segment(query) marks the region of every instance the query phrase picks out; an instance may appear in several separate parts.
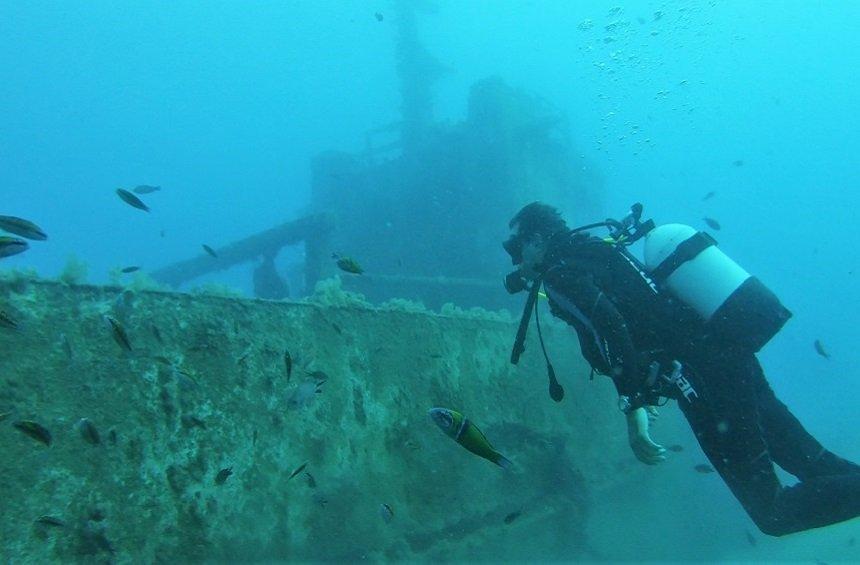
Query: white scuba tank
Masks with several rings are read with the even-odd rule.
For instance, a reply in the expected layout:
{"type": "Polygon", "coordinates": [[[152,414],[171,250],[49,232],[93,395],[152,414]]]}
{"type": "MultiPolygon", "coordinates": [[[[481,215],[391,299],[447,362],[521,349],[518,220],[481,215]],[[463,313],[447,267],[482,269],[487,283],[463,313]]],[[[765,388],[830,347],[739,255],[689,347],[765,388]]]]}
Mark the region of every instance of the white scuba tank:
{"type": "Polygon", "coordinates": [[[710,333],[757,351],[778,332],[791,315],[774,294],[716,246],[716,241],[705,233],[683,224],[666,224],[649,230],[644,242],[644,263],[654,281],[697,312],[703,318],[710,333]]]}

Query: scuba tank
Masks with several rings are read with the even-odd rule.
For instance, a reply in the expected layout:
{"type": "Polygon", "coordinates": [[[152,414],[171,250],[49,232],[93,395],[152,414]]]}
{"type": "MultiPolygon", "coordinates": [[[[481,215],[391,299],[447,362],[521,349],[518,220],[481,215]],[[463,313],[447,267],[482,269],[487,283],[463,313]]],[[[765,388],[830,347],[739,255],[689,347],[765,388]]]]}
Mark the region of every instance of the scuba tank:
{"type": "Polygon", "coordinates": [[[717,247],[717,242],[709,235],[682,224],[668,224],[650,229],[644,237],[644,264],[655,283],[695,310],[705,321],[706,333],[757,352],[783,327],[792,314],[764,284],[746,271],[717,247]]]}

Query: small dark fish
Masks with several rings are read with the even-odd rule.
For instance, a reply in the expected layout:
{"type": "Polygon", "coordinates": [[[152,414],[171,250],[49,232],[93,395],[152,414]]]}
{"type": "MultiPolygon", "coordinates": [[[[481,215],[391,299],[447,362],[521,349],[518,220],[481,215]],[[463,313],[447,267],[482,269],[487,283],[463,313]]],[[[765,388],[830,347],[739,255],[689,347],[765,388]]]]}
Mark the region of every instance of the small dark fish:
{"type": "Polygon", "coordinates": [[[22,253],[29,249],[29,244],[24,240],[8,236],[0,236],[0,258],[7,257],[22,253]]]}
{"type": "Polygon", "coordinates": [[[257,442],[258,438],[258,430],[256,429],[254,429],[252,435],[252,446],[255,446],[257,442]]]}
{"type": "Polygon", "coordinates": [[[150,210],[139,198],[130,192],[119,187],[116,191],[117,195],[125,202],[133,207],[144,211],[149,212],[150,210]]]}
{"type": "Polygon", "coordinates": [[[139,266],[130,266],[122,269],[121,268],[121,272],[126,274],[135,272],[141,269],[140,268],[139,266]]]}
{"type": "Polygon", "coordinates": [[[182,416],[181,420],[184,425],[189,428],[197,427],[205,430],[206,426],[205,422],[197,416],[189,415],[185,416],[182,416]]]}
{"type": "Polygon", "coordinates": [[[47,515],[43,515],[35,520],[35,523],[44,525],[48,526],[61,527],[65,527],[66,523],[62,519],[47,515]]]}
{"type": "Polygon", "coordinates": [[[328,380],[328,376],[324,371],[316,370],[307,372],[305,373],[321,384],[328,380]]]}
{"type": "Polygon", "coordinates": [[[711,473],[715,472],[715,469],[709,465],[705,464],[697,464],[694,468],[697,472],[702,473],[711,473]]]}
{"type": "Polygon", "coordinates": [[[308,486],[313,489],[317,487],[317,484],[314,478],[309,472],[305,472],[306,478],[307,478],[308,486]]]}
{"type": "Polygon", "coordinates": [[[289,476],[288,480],[290,480],[297,475],[303,471],[306,467],[308,463],[309,462],[305,462],[292,472],[293,473],[289,476]]]}
{"type": "Polygon", "coordinates": [[[120,347],[125,350],[130,352],[132,349],[127,333],[117,320],[109,316],[105,316],[105,319],[111,331],[113,338],[120,347]]]}
{"type": "Polygon", "coordinates": [[[312,497],[312,500],[319,505],[324,508],[329,502],[327,498],[324,494],[319,492],[315,492],[312,497]]]}
{"type": "Polygon", "coordinates": [[[63,350],[66,355],[68,359],[73,359],[74,355],[73,349],[70,341],[68,337],[65,333],[61,333],[61,342],[63,350]]]}
{"type": "Polygon", "coordinates": [[[391,523],[394,517],[394,513],[391,507],[387,504],[381,503],[379,508],[380,514],[382,518],[385,523],[391,523]]]}
{"type": "Polygon", "coordinates": [[[165,356],[161,355],[152,356],[154,360],[160,363],[168,366],[172,366],[174,364],[173,363],[170,359],[165,356]]]}
{"type": "Polygon", "coordinates": [[[519,510],[517,511],[512,512],[505,516],[504,520],[503,520],[505,524],[510,524],[514,522],[517,518],[521,516],[523,510],[519,510]]]}
{"type": "Polygon", "coordinates": [[[93,445],[99,445],[101,442],[100,435],[94,424],[88,418],[82,418],[78,421],[77,426],[84,440],[93,445]]]}
{"type": "Polygon", "coordinates": [[[216,252],[215,252],[213,248],[205,244],[201,244],[206,253],[213,257],[214,258],[218,258],[218,256],[216,252]]]}
{"type": "Polygon", "coordinates": [[[291,355],[289,351],[285,351],[284,356],[284,360],[286,371],[287,378],[287,382],[289,382],[291,377],[293,366],[293,360],[291,355]]]}
{"type": "Polygon", "coordinates": [[[11,415],[11,412],[2,412],[4,413],[0,413],[0,422],[4,421],[7,418],[11,415]]]}
{"type": "Polygon", "coordinates": [[[708,217],[704,217],[703,220],[711,229],[718,231],[722,228],[721,227],[720,223],[716,220],[708,217]]]}
{"type": "Polygon", "coordinates": [[[357,261],[349,257],[340,256],[336,253],[333,253],[331,258],[336,259],[336,263],[339,268],[344,271],[353,274],[362,274],[364,271],[357,261]]]}
{"type": "Polygon", "coordinates": [[[111,429],[108,436],[110,444],[115,446],[116,445],[118,440],[118,436],[116,431],[117,430],[111,429]]]}
{"type": "Polygon", "coordinates": [[[684,450],[683,446],[682,446],[678,444],[674,444],[667,447],[668,450],[674,452],[681,452],[684,450]]]}
{"type": "Polygon", "coordinates": [[[227,467],[229,468],[224,468],[219,471],[215,477],[214,481],[216,485],[221,485],[225,483],[229,476],[233,475],[232,467],[227,467]]]}
{"type": "Polygon", "coordinates": [[[716,195],[716,192],[715,191],[711,191],[707,193],[706,193],[702,199],[704,201],[706,201],[712,198],[716,195]]]}
{"type": "Polygon", "coordinates": [[[14,427],[23,433],[40,442],[48,446],[50,446],[52,442],[52,437],[50,432],[44,427],[36,422],[28,420],[21,420],[13,423],[14,427]]]}
{"type": "Polygon", "coordinates": [[[35,224],[27,220],[12,216],[0,216],[0,229],[18,235],[27,239],[36,240],[46,240],[47,236],[44,231],[35,224]]]}
{"type": "Polygon", "coordinates": [[[16,321],[4,311],[0,310],[0,327],[13,330],[19,330],[19,323],[16,321]]]}
{"type": "Polygon", "coordinates": [[[139,185],[133,189],[133,193],[140,194],[149,194],[161,190],[161,186],[139,185]]]}
{"type": "Polygon", "coordinates": [[[163,345],[164,343],[163,339],[157,326],[153,325],[152,324],[151,329],[153,335],[159,343],[163,345]]]}
{"type": "Polygon", "coordinates": [[[376,20],[380,22],[383,21],[384,17],[382,13],[378,12],[376,12],[375,15],[376,20]]]}
{"type": "Polygon", "coordinates": [[[749,530],[746,530],[746,538],[751,547],[756,547],[757,545],[757,541],[756,539],[749,530]]]}
{"type": "Polygon", "coordinates": [[[737,167],[741,167],[744,165],[744,161],[742,160],[736,160],[732,162],[733,166],[737,167]]]}
{"type": "Polygon", "coordinates": [[[817,339],[814,342],[814,347],[816,352],[821,356],[829,360],[830,355],[825,349],[821,341],[817,339]]]}

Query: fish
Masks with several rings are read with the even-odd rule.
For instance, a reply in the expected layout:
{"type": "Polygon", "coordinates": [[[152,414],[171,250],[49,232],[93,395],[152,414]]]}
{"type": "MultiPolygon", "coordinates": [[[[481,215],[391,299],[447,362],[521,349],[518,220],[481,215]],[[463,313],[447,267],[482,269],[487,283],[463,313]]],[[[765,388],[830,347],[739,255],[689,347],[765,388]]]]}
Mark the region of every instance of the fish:
{"type": "Polygon", "coordinates": [[[232,467],[228,467],[220,470],[215,477],[214,481],[216,485],[221,485],[225,483],[229,476],[233,475],[232,467]]]}
{"type": "Polygon", "coordinates": [[[139,194],[148,194],[162,190],[160,186],[142,185],[137,185],[133,190],[134,193],[139,194]]]}
{"type": "Polygon", "coordinates": [[[291,354],[287,349],[284,354],[284,360],[287,378],[287,382],[289,382],[291,377],[293,366],[293,360],[291,354]]]}
{"type": "Polygon", "coordinates": [[[149,207],[145,204],[136,196],[130,192],[119,187],[116,191],[117,195],[125,202],[131,206],[138,209],[148,212],[150,211],[149,207]]]}
{"type": "Polygon", "coordinates": [[[35,520],[35,523],[44,525],[48,526],[61,527],[65,527],[66,523],[61,519],[53,516],[47,515],[43,515],[35,520]]]}
{"type": "Polygon", "coordinates": [[[319,492],[315,492],[312,497],[312,500],[319,505],[324,508],[329,502],[325,494],[319,492]]]}
{"type": "Polygon", "coordinates": [[[702,201],[706,201],[712,198],[716,195],[716,192],[714,191],[709,191],[711,192],[706,193],[702,199],[702,201]]]}
{"type": "Polygon", "coordinates": [[[65,333],[61,333],[61,343],[63,350],[66,355],[67,359],[73,359],[74,355],[73,349],[70,341],[68,337],[65,333]]]}
{"type": "Polygon", "coordinates": [[[331,257],[336,260],[336,265],[342,270],[348,273],[355,274],[362,274],[364,271],[357,261],[349,257],[341,256],[334,252],[331,257]]]}
{"type": "Polygon", "coordinates": [[[0,422],[4,421],[7,417],[11,415],[11,412],[2,412],[4,413],[0,413],[0,422]]]}
{"type": "Polygon", "coordinates": [[[252,435],[252,446],[255,446],[257,442],[258,438],[258,430],[256,429],[254,429],[252,435]]]}
{"type": "Polygon", "coordinates": [[[694,466],[694,470],[695,470],[700,473],[711,473],[715,472],[715,469],[709,465],[705,464],[698,464],[694,466]]]}
{"type": "Polygon", "coordinates": [[[748,543],[753,547],[757,546],[757,541],[750,531],[746,529],[746,538],[748,543]]]}
{"type": "Polygon", "coordinates": [[[0,215],[0,229],[18,235],[27,239],[43,241],[47,239],[46,233],[38,226],[32,222],[18,217],[0,215]]]}
{"type": "Polygon", "coordinates": [[[193,415],[186,415],[181,418],[182,424],[190,428],[194,427],[198,427],[202,429],[207,429],[204,421],[198,417],[193,415]]]}
{"type": "Polygon", "coordinates": [[[375,17],[378,22],[382,22],[384,18],[383,14],[379,12],[375,12],[375,17]]]}
{"type": "Polygon", "coordinates": [[[88,418],[82,418],[77,422],[77,427],[84,440],[93,445],[99,445],[101,442],[100,435],[94,424],[88,418]]]}
{"type": "Polygon", "coordinates": [[[9,236],[0,236],[0,258],[7,257],[22,253],[29,249],[29,244],[24,240],[9,236]]]}
{"type": "Polygon", "coordinates": [[[821,341],[816,339],[813,344],[816,352],[821,356],[829,360],[830,355],[825,349],[821,341]]]}
{"type": "Polygon", "coordinates": [[[116,445],[118,440],[118,436],[116,430],[112,429],[111,429],[108,436],[110,444],[112,445],[116,445]]]}
{"type": "Polygon", "coordinates": [[[429,410],[429,415],[437,426],[451,438],[469,451],[498,465],[504,469],[510,469],[514,464],[499,452],[495,450],[478,427],[458,412],[445,408],[436,407],[429,410]]]}
{"type": "Polygon", "coordinates": [[[668,450],[674,452],[680,452],[684,450],[683,446],[682,446],[678,444],[674,444],[667,447],[668,450]]]}
{"type": "Polygon", "coordinates": [[[202,244],[202,246],[206,253],[213,257],[214,258],[218,258],[218,254],[215,252],[213,248],[208,245],[204,244],[202,244]]]}
{"type": "Polygon", "coordinates": [[[505,516],[503,522],[508,525],[512,523],[522,514],[522,510],[519,510],[512,512],[505,516]]]}
{"type": "Polygon", "coordinates": [[[383,520],[386,524],[391,523],[394,517],[394,513],[392,509],[389,505],[385,503],[381,503],[379,508],[380,514],[383,520]]]}
{"type": "Polygon", "coordinates": [[[35,421],[27,420],[20,420],[13,423],[13,427],[25,434],[49,447],[52,442],[52,436],[49,430],[35,421]]]}
{"type": "Polygon", "coordinates": [[[295,387],[287,398],[287,409],[292,410],[296,410],[304,408],[310,405],[314,402],[316,395],[322,392],[321,388],[325,381],[306,380],[295,387]]]}
{"type": "Polygon", "coordinates": [[[20,328],[19,323],[15,320],[8,314],[4,311],[0,310],[0,327],[13,330],[17,330],[20,328]]]}
{"type": "Polygon", "coordinates": [[[308,462],[306,462],[302,464],[292,472],[288,479],[289,480],[290,480],[300,473],[305,469],[308,464],[308,462]]]}
{"type": "Polygon", "coordinates": [[[716,220],[712,218],[706,217],[704,217],[703,220],[710,228],[718,231],[722,228],[721,227],[720,223],[716,220]]]}
{"type": "Polygon", "coordinates": [[[105,321],[111,330],[112,337],[121,348],[127,351],[132,351],[132,346],[126,332],[117,320],[109,316],[104,316],[105,321]]]}
{"type": "Polygon", "coordinates": [[[309,472],[305,472],[306,478],[307,478],[308,486],[313,489],[317,487],[317,484],[314,478],[309,472]]]}
{"type": "Polygon", "coordinates": [[[326,382],[328,379],[328,375],[324,372],[320,370],[316,370],[314,371],[306,371],[306,375],[307,374],[314,379],[322,383],[326,382]]]}
{"type": "Polygon", "coordinates": [[[732,162],[733,166],[737,167],[741,167],[744,165],[744,161],[739,159],[737,160],[735,160],[732,162]]]}
{"type": "Polygon", "coordinates": [[[163,345],[164,343],[163,339],[157,326],[153,324],[151,327],[151,330],[158,343],[163,345]]]}
{"type": "Polygon", "coordinates": [[[125,274],[132,273],[138,271],[142,267],[136,266],[129,266],[124,268],[123,269],[122,267],[121,272],[125,274]]]}

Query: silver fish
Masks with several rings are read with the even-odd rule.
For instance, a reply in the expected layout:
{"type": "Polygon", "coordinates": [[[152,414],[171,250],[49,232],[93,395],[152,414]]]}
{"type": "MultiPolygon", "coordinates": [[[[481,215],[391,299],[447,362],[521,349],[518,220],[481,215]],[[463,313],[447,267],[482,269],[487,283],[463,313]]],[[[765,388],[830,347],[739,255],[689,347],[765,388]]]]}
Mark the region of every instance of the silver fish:
{"type": "Polygon", "coordinates": [[[29,244],[24,240],[8,236],[0,236],[0,258],[7,257],[21,253],[25,251],[29,248],[29,244]]]}
{"type": "Polygon", "coordinates": [[[44,231],[35,224],[27,220],[12,216],[0,216],[0,229],[20,236],[32,240],[46,240],[47,236],[44,231]]]}
{"type": "Polygon", "coordinates": [[[159,191],[161,188],[160,186],[142,185],[137,185],[133,190],[134,193],[139,194],[147,194],[159,191]]]}
{"type": "Polygon", "coordinates": [[[308,407],[315,401],[316,395],[322,392],[321,389],[323,383],[315,380],[306,380],[294,387],[287,399],[287,409],[292,410],[297,410],[308,407]]]}

